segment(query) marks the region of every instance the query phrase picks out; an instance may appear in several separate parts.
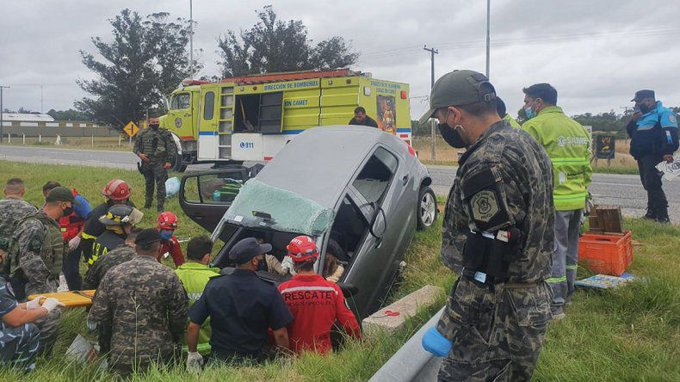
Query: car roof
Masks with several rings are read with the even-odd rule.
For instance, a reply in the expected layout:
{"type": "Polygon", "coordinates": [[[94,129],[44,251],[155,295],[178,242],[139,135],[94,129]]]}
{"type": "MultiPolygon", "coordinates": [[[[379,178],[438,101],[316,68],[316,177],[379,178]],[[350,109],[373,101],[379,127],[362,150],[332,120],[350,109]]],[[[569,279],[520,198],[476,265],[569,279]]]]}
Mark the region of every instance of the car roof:
{"type": "Polygon", "coordinates": [[[378,129],[365,126],[324,126],[306,130],[291,140],[257,176],[258,180],[269,185],[294,192],[327,208],[335,208],[338,199],[364,160],[378,143],[394,148],[396,143],[400,143],[399,139],[378,129]]]}

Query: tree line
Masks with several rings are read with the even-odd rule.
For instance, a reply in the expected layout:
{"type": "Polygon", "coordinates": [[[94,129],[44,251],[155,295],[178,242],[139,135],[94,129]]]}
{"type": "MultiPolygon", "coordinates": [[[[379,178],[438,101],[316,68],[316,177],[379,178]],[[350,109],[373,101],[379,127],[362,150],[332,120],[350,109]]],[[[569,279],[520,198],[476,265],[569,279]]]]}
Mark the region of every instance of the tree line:
{"type": "MultiPolygon", "coordinates": [[[[135,11],[126,8],[109,21],[112,27],[112,36],[108,40],[97,36],[91,39],[96,52],[80,51],[83,64],[93,72],[95,78],[90,80],[80,80],[76,82],[89,96],[75,102],[75,109],[90,119],[121,128],[130,120],[136,121],[144,118],[149,110],[165,111],[165,99],[184,79],[192,77],[191,68],[195,74],[203,68],[198,50],[198,58],[191,62],[188,45],[191,31],[190,21],[184,18],[172,18],[168,12],[154,13],[143,17],[135,11]]],[[[280,20],[270,5],[256,11],[259,20],[252,28],[238,31],[227,30],[225,34],[217,38],[218,51],[222,59],[219,63],[222,71],[212,76],[203,76],[199,79],[217,80],[226,77],[275,72],[341,68],[354,64],[359,56],[341,36],[334,36],[315,44],[308,36],[307,27],[299,20],[280,20]]]]}

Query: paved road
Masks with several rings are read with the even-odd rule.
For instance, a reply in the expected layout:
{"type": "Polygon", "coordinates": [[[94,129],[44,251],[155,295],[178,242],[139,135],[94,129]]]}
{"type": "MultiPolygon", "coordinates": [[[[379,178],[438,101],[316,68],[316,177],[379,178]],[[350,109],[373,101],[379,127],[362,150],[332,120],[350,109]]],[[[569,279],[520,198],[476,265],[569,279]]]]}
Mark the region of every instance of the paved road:
{"type": "MultiPolygon", "coordinates": [[[[90,166],[135,169],[137,158],[130,152],[95,150],[76,150],[34,147],[0,146],[0,160],[19,161],[24,162],[81,165],[90,166]]],[[[646,193],[640,184],[639,177],[634,175],[594,174],[591,189],[596,204],[609,204],[622,206],[625,215],[638,217],[644,215],[646,206],[646,193]]],[[[427,166],[433,178],[433,189],[437,195],[447,195],[455,175],[455,168],[446,166],[427,166]]],[[[670,205],[669,211],[672,220],[680,224],[680,180],[671,182],[666,182],[664,186],[670,205]]],[[[205,169],[210,165],[190,166],[190,170],[205,169]]]]}

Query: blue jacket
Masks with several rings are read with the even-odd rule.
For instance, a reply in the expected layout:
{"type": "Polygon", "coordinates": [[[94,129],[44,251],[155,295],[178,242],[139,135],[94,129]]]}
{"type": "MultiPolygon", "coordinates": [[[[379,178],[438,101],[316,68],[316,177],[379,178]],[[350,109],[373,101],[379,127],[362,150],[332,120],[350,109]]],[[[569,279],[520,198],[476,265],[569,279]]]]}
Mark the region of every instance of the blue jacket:
{"type": "Polygon", "coordinates": [[[661,101],[657,101],[656,107],[642,116],[636,121],[629,122],[626,128],[631,139],[630,152],[633,157],[637,159],[643,156],[652,154],[659,155],[673,154],[678,148],[678,127],[676,115],[673,111],[663,106],[661,101]]]}

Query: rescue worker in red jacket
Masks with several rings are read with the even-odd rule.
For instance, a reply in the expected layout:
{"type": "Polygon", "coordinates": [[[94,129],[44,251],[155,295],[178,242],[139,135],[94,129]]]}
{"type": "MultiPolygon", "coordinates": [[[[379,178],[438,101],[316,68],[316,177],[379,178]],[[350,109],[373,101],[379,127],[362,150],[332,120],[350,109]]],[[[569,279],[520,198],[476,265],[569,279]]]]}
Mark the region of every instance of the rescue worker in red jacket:
{"type": "Polygon", "coordinates": [[[314,240],[307,236],[298,236],[293,239],[287,247],[288,254],[293,260],[294,269],[296,273],[292,279],[279,285],[279,289],[294,318],[288,329],[291,349],[298,353],[305,351],[314,351],[322,354],[332,351],[332,347],[330,335],[331,329],[336,321],[346,333],[355,338],[361,338],[360,327],[354,315],[346,304],[344,296],[340,288],[334,283],[328,281],[314,271],[314,266],[319,256],[314,240]]]}
{"type": "MultiPolygon", "coordinates": [[[[76,192],[75,188],[71,190],[76,202],[73,205],[73,211],[70,215],[64,216],[58,221],[64,241],[68,246],[68,251],[64,257],[63,261],[62,270],[69,290],[82,290],[82,278],[80,274],[80,261],[82,253],[81,240],[81,235],[83,231],[85,222],[90,216],[92,212],[92,208],[86,198],[76,192]]],[[[49,181],[42,187],[45,198],[52,189],[61,186],[60,182],[53,181],[49,181]]]]}
{"type": "Polygon", "coordinates": [[[179,243],[177,239],[173,234],[178,225],[178,221],[177,217],[173,212],[166,211],[159,214],[157,221],[158,221],[157,229],[160,233],[162,239],[160,252],[157,257],[158,262],[161,262],[162,256],[166,253],[170,253],[177,268],[185,262],[183,254],[179,243]]]}

